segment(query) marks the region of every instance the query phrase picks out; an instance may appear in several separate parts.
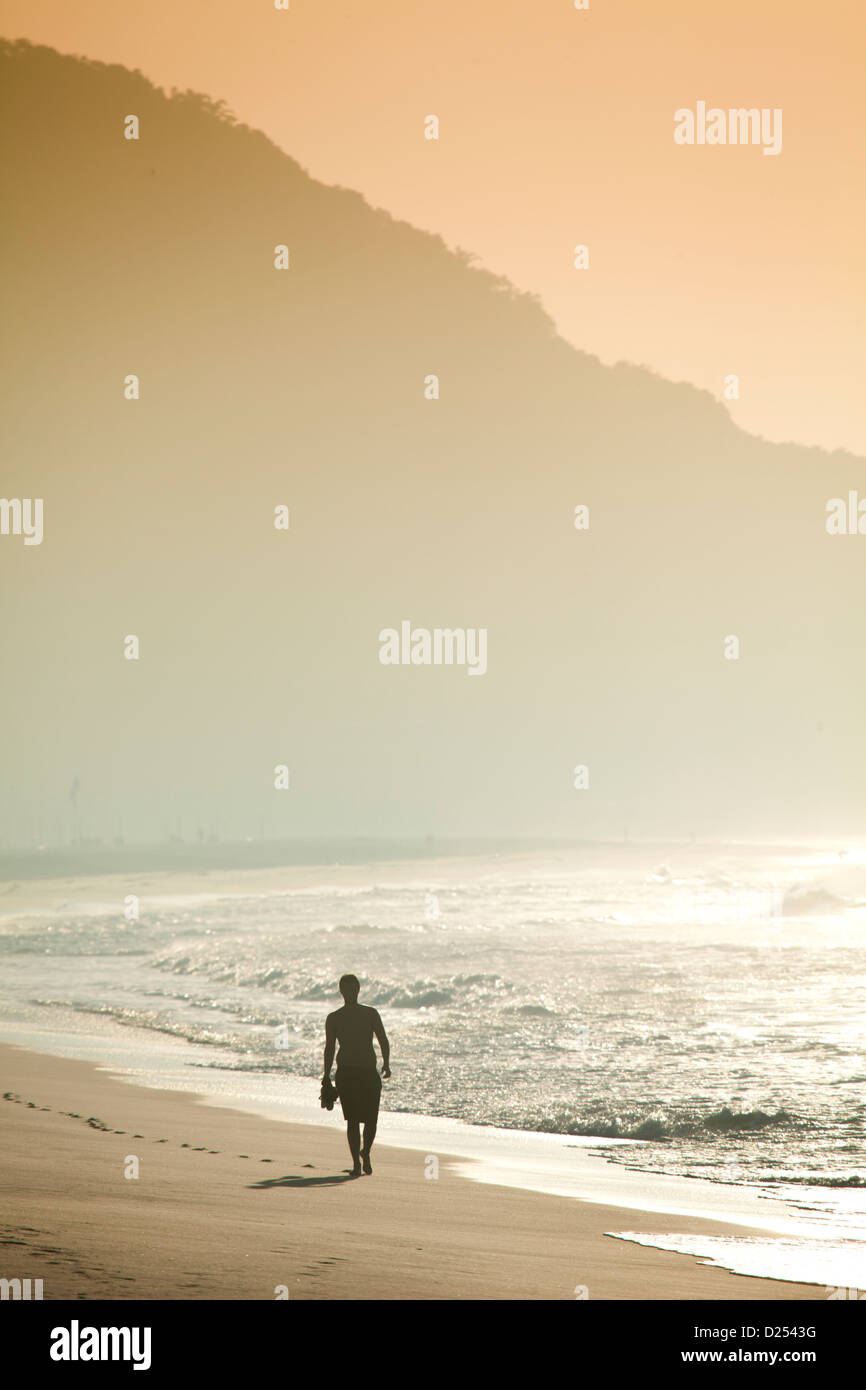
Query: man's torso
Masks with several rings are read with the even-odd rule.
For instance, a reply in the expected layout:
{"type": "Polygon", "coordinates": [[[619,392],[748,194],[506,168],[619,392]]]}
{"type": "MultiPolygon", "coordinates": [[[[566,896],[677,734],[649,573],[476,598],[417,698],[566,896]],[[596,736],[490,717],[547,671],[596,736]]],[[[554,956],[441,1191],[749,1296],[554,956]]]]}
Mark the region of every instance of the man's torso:
{"type": "Polygon", "coordinates": [[[345,1006],[331,1014],[328,1021],[332,1024],[339,1046],[337,1057],[337,1067],[351,1067],[376,1068],[376,1058],[373,1046],[374,1028],[378,1020],[377,1011],[367,1005],[345,1006]]]}

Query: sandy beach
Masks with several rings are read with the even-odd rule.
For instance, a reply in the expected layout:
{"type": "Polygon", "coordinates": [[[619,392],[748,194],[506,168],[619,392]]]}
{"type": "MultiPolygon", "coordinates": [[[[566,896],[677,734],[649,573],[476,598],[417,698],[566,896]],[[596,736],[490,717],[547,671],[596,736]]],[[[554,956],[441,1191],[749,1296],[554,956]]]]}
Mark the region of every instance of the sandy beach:
{"type": "Polygon", "coordinates": [[[448,1155],[439,1154],[439,1177],[429,1180],[424,1155],[376,1142],[373,1176],[350,1180],[343,1129],[288,1124],[202,1104],[191,1096],[141,1087],[111,1077],[90,1064],[2,1046],[3,1093],[0,1130],[3,1267],[0,1277],[42,1279],[44,1299],[295,1299],[374,1300],[575,1299],[577,1287],[599,1300],[822,1300],[827,1292],[814,1286],[740,1276],[703,1265],[694,1257],[628,1244],[605,1234],[615,1230],[750,1234],[728,1224],[643,1213],[470,1181],[453,1173],[448,1155]]]}

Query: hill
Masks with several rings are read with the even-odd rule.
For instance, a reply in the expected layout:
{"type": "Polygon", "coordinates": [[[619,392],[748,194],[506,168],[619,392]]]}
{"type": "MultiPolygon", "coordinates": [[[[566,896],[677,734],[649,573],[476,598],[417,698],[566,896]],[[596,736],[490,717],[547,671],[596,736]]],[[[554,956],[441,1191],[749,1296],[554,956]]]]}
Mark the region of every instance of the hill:
{"type": "Polygon", "coordinates": [[[67,836],[500,835],[832,834],[863,824],[866,748],[862,733],[865,538],[826,534],[826,501],[866,487],[863,459],[748,437],[710,395],[627,364],[610,369],[559,339],[541,305],[432,236],[369,206],[358,193],[317,183],[290,157],[204,95],[161,92],[140,74],[21,43],[2,43],[4,230],[6,497],[44,498],[44,542],[0,537],[5,665],[4,842],[67,836]],[[379,634],[407,620],[416,628],[487,629],[487,674],[473,680],[463,666],[382,665],[379,634]],[[290,791],[274,791],[274,765],[290,767],[290,791]],[[124,660],[124,637],[139,637],[140,660],[124,660]],[[123,138],[127,115],[139,116],[140,139],[123,138]],[[575,765],[589,767],[589,788],[574,789],[575,765]],[[740,660],[724,659],[727,636],[739,637],[740,660]],[[291,509],[287,532],[273,526],[277,506],[291,509]],[[123,397],[130,373],[141,381],[138,401],[123,397]],[[576,506],[589,507],[589,529],[574,529],[576,506]],[[273,268],[279,244],[289,247],[289,270],[273,268]],[[436,374],[440,398],[425,399],[425,380],[436,374]]]}

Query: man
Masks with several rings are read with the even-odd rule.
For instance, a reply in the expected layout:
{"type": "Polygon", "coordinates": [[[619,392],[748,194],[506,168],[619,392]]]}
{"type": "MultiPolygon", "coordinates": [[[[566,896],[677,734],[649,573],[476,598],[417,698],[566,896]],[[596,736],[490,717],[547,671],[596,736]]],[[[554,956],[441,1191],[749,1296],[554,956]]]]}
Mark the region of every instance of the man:
{"type": "Polygon", "coordinates": [[[335,1083],[347,1129],[348,1142],[353,1162],[352,1177],[372,1173],[370,1153],[376,1132],[381,1089],[373,1043],[373,1036],[378,1040],[382,1056],[382,1079],[391,1076],[389,1065],[390,1045],[377,1010],[357,1003],[360,987],[358,979],[350,974],[340,978],[339,987],[345,1006],[328,1015],[325,1026],[324,1079],[329,1080],[336,1043],[339,1042],[335,1083]],[[362,1148],[360,1124],[364,1126],[362,1148]]]}

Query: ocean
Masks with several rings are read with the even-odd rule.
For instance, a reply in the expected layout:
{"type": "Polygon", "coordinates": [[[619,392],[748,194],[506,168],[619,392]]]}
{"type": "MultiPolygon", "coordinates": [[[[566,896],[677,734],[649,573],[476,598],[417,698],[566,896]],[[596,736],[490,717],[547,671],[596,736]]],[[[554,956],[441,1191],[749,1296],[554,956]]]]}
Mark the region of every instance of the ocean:
{"type": "MultiPolygon", "coordinates": [[[[174,892],[164,874],[151,896],[130,876],[127,892],[112,901],[100,897],[100,879],[69,882],[52,910],[16,910],[9,890],[0,899],[0,1002],[4,1040],[26,1042],[29,1035],[99,1036],[110,1060],[124,1031],[176,1042],[197,1088],[224,1096],[262,1088],[318,1098],[325,1014],[339,1005],[337,978],[352,971],[362,983],[361,1001],[379,1009],[391,1042],[393,1076],[382,1097],[385,1110],[504,1130],[593,1140],[606,1162],[643,1173],[743,1187],[859,1231],[866,1227],[866,855],[862,847],[606,846],[448,859],[307,870],[299,885],[257,892],[255,872],[238,875],[237,891],[174,892]]],[[[149,1048],[150,1070],[159,1072],[159,1048],[149,1048]]]]}

